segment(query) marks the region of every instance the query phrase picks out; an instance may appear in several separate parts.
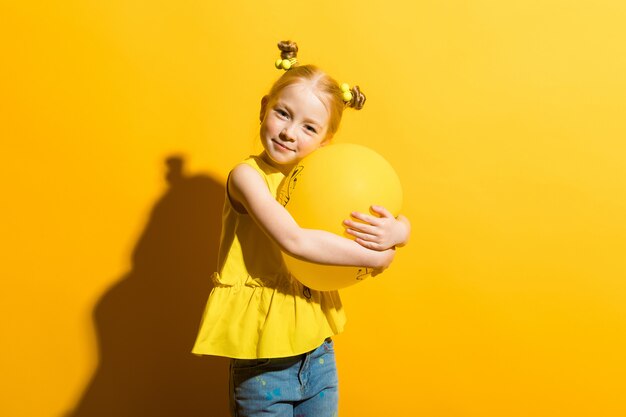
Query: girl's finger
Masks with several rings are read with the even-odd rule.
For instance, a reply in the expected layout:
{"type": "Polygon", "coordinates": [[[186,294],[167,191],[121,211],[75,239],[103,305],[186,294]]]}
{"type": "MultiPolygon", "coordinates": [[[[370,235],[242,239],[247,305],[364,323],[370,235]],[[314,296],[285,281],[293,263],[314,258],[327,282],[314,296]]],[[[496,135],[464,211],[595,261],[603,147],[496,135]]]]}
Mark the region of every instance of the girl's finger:
{"type": "Polygon", "coordinates": [[[385,207],[376,205],[371,205],[371,210],[378,214],[382,217],[387,218],[394,218],[393,214],[386,209],[385,207]]]}
{"type": "Polygon", "coordinates": [[[376,244],[373,242],[368,241],[358,238],[356,238],[355,241],[361,245],[369,249],[376,250],[377,250],[377,244],[376,244]]]}
{"type": "Polygon", "coordinates": [[[368,214],[357,212],[352,212],[351,215],[354,218],[360,220],[369,224],[376,225],[378,224],[379,218],[368,214]]]}
{"type": "Polygon", "coordinates": [[[377,236],[357,231],[353,229],[346,229],[346,232],[351,235],[363,240],[370,242],[377,242],[378,240],[377,236]]]}
{"type": "Polygon", "coordinates": [[[343,221],[344,225],[354,230],[374,235],[375,234],[377,229],[374,227],[365,223],[358,222],[347,219],[343,221]]]}

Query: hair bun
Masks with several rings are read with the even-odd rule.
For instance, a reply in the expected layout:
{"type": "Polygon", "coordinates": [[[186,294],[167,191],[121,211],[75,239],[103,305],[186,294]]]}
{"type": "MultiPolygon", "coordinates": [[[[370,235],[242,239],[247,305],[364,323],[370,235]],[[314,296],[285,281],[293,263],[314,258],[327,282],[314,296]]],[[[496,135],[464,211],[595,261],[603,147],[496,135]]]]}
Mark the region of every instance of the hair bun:
{"type": "Polygon", "coordinates": [[[297,46],[296,42],[291,41],[287,40],[288,41],[280,41],[277,45],[281,52],[281,59],[287,59],[296,58],[298,50],[298,46],[297,46]]]}
{"type": "Polygon", "coordinates": [[[350,89],[350,91],[352,94],[352,98],[347,104],[347,106],[353,108],[357,110],[361,110],[363,107],[365,103],[366,99],[366,97],[363,92],[362,92],[358,86],[355,86],[350,89]]]}

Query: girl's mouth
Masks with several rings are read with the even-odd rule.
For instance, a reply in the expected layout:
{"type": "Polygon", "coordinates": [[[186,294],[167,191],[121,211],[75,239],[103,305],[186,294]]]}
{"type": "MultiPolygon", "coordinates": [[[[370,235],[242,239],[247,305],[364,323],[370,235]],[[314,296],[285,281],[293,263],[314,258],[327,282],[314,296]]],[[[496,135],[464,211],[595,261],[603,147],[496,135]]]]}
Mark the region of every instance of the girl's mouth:
{"type": "Polygon", "coordinates": [[[279,148],[288,151],[294,152],[296,151],[290,148],[289,148],[278,141],[273,139],[272,138],[272,142],[273,142],[278,145],[279,148]]]}

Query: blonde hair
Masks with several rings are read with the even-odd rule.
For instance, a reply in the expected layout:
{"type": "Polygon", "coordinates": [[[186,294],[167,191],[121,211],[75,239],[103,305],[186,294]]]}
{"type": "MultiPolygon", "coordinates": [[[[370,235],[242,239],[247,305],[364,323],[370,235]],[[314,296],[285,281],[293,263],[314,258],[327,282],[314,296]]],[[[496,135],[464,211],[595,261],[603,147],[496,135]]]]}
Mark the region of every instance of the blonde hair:
{"type": "MultiPolygon", "coordinates": [[[[326,106],[329,113],[329,122],[327,130],[327,136],[332,137],[337,130],[341,120],[344,108],[349,107],[359,110],[363,107],[366,98],[357,85],[351,88],[352,98],[349,102],[344,102],[343,93],[338,83],[333,78],[317,67],[313,65],[294,65],[288,70],[274,83],[266,97],[270,101],[276,97],[285,88],[289,86],[303,81],[308,83],[319,93],[320,99],[326,106]]],[[[298,48],[296,42],[286,41],[282,41],[278,43],[278,47],[281,51],[281,59],[287,59],[296,58],[298,48]]]]}

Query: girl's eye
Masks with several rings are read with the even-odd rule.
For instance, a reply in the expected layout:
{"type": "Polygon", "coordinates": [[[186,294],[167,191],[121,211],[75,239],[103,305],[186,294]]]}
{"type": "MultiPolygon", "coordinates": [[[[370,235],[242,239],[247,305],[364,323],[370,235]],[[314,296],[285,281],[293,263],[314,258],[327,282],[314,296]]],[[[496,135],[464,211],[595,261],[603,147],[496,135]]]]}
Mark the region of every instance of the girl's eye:
{"type": "Polygon", "coordinates": [[[287,112],[281,109],[276,109],[275,111],[282,117],[288,117],[288,116],[287,112]]]}
{"type": "Polygon", "coordinates": [[[313,126],[307,125],[306,124],[305,128],[312,133],[317,133],[316,129],[313,126]]]}

